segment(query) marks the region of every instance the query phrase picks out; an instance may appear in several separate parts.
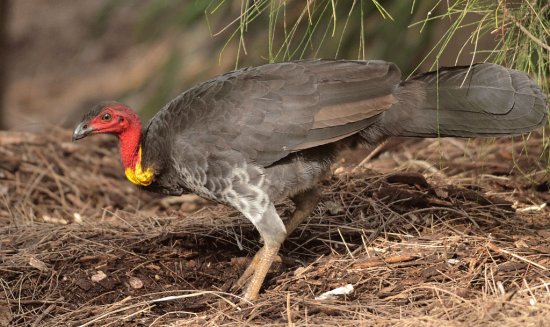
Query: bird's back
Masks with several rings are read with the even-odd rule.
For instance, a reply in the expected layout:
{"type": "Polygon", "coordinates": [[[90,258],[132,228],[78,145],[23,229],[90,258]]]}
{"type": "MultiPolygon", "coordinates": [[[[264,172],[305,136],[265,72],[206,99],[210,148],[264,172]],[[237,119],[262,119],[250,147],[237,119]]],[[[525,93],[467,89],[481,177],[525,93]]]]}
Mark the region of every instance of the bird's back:
{"type": "Polygon", "coordinates": [[[392,94],[400,81],[400,72],[394,64],[381,61],[354,61],[308,60],[288,63],[271,64],[239,70],[222,75],[196,86],[178,96],[157,113],[146,129],[146,147],[152,158],[158,158],[153,152],[164,145],[159,143],[159,138],[171,147],[179,140],[212,151],[231,149],[242,153],[246,160],[266,167],[294,152],[337,141],[356,133],[372,124],[380,113],[387,109],[396,101],[392,94]]]}

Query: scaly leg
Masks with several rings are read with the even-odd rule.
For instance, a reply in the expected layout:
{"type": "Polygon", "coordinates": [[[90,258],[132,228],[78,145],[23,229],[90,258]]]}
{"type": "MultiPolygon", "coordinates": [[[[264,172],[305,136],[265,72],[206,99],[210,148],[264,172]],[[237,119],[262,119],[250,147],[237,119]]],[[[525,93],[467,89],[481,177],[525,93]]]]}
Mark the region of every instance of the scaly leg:
{"type": "Polygon", "coordinates": [[[244,298],[249,301],[255,300],[259,293],[261,287],[270,268],[275,257],[276,257],[280,247],[280,244],[271,245],[265,244],[259,252],[255,256],[253,260],[247,269],[247,270],[253,270],[248,274],[252,274],[244,295],[244,298]]]}
{"type": "MultiPolygon", "coordinates": [[[[258,251],[245,271],[236,283],[233,289],[241,289],[250,278],[244,297],[249,301],[254,300],[257,296],[269,269],[272,263],[277,256],[280,244],[271,244],[267,243],[258,251]]],[[[286,238],[294,231],[305,218],[309,216],[316,206],[319,200],[319,193],[313,189],[297,195],[290,199],[295,203],[296,208],[286,226],[286,238]]]]}
{"type": "Polygon", "coordinates": [[[309,216],[318,204],[320,197],[319,193],[316,189],[312,189],[291,197],[291,200],[295,203],[296,207],[289,222],[285,225],[287,233],[287,238],[303,221],[303,220],[309,216]]]}

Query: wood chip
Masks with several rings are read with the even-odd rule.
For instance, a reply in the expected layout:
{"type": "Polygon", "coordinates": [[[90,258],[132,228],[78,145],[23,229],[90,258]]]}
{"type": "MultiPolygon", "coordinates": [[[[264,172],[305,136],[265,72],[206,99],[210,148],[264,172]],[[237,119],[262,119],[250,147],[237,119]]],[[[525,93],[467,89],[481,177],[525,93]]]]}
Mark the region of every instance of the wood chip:
{"type": "Polygon", "coordinates": [[[91,276],[91,280],[96,283],[101,281],[105,279],[108,276],[102,271],[97,271],[97,273],[91,276]]]}
{"type": "Polygon", "coordinates": [[[383,259],[373,258],[366,259],[364,262],[355,263],[352,267],[356,269],[364,269],[374,267],[382,266],[388,264],[392,264],[402,262],[411,261],[419,258],[417,256],[405,255],[397,255],[399,256],[394,256],[383,259]]]}
{"type": "Polygon", "coordinates": [[[151,270],[160,271],[161,268],[160,267],[156,265],[151,263],[151,264],[146,265],[145,267],[151,270]]]}
{"type": "Polygon", "coordinates": [[[401,172],[397,173],[394,173],[385,178],[388,183],[397,183],[404,184],[412,186],[418,186],[425,189],[431,187],[430,185],[422,174],[413,172],[401,172]]]}
{"type": "Polygon", "coordinates": [[[48,271],[49,269],[46,265],[45,263],[40,260],[33,257],[32,256],[29,260],[29,265],[43,272],[48,271]]]}

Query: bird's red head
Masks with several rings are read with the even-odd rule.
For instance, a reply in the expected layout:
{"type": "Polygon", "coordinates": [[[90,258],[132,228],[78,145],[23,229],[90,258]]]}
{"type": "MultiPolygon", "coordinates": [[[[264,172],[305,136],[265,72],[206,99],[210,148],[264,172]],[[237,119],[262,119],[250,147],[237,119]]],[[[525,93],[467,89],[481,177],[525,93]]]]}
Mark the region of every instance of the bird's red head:
{"type": "Polygon", "coordinates": [[[133,134],[137,131],[141,132],[141,123],[137,114],[132,110],[123,104],[115,102],[109,102],[107,103],[102,103],[97,105],[85,115],[81,122],[74,131],[73,136],[73,140],[77,140],[92,134],[105,133],[115,134],[119,137],[125,137],[127,133],[133,134]]]}
{"type": "Polygon", "coordinates": [[[140,156],[141,122],[139,116],[132,110],[123,104],[115,102],[105,102],[97,105],[85,115],[81,122],[75,129],[73,133],[73,140],[78,140],[94,134],[107,133],[116,135],[119,140],[121,157],[124,167],[134,169],[137,163],[140,162],[140,156]]]}

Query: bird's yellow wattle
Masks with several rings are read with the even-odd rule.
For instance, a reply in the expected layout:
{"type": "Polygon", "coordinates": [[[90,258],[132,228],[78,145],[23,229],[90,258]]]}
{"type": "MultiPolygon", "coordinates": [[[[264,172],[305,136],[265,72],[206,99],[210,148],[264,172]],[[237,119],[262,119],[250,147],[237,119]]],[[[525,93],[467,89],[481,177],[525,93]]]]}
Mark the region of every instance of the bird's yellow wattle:
{"type": "Polygon", "coordinates": [[[147,186],[151,184],[154,176],[154,171],[150,168],[146,168],[144,171],[141,164],[141,145],[138,151],[138,157],[135,166],[132,168],[128,166],[125,170],[125,174],[128,180],[136,185],[147,186]]]}

